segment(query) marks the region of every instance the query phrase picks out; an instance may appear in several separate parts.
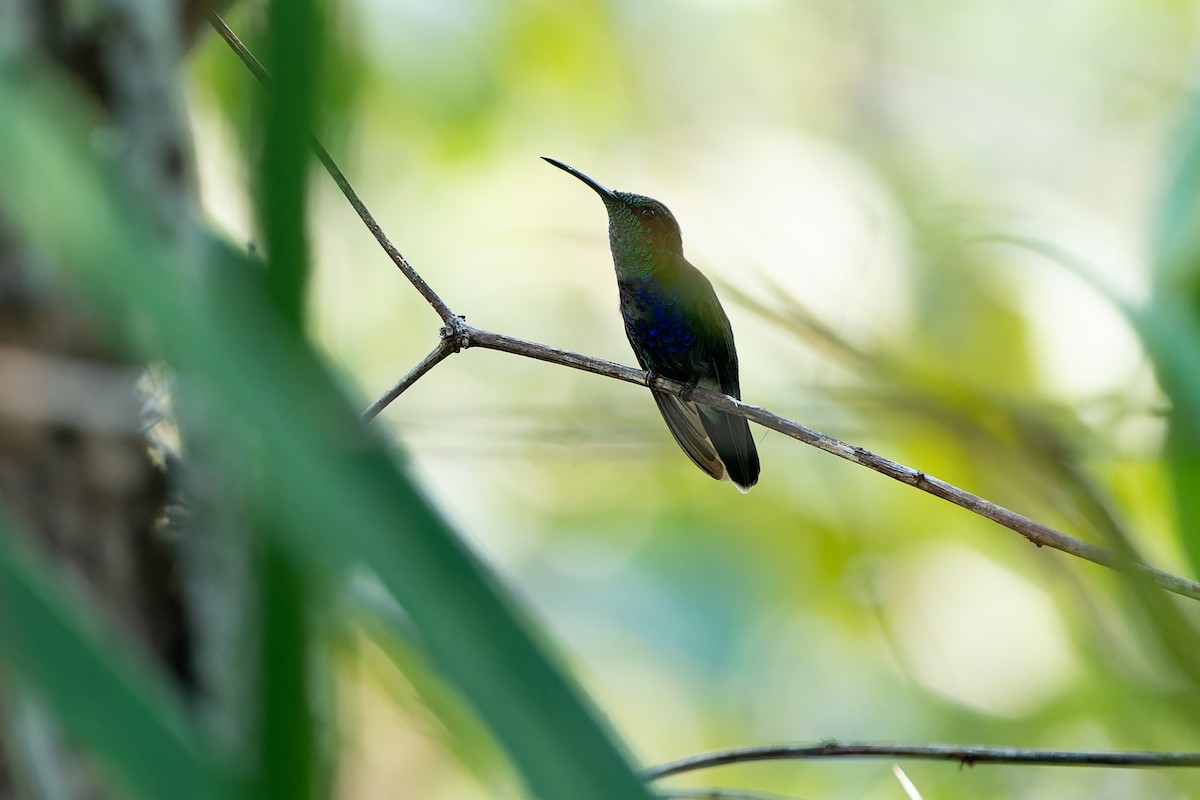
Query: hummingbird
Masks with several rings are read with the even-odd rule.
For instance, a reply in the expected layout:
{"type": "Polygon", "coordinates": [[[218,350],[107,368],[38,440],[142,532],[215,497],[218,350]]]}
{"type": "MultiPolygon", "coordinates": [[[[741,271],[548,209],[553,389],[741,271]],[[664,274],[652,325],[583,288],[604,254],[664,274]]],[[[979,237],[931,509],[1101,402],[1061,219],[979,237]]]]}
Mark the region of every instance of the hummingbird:
{"type": "Polygon", "coordinates": [[[553,158],[543,157],[548,162],[590,186],[603,200],[609,218],[609,237],[619,291],[619,305],[628,339],[639,364],[646,372],[688,384],[681,396],[650,390],[659,410],[679,446],[701,470],[717,480],[730,480],[745,494],[759,480],[760,460],[746,419],[690,400],[691,392],[698,386],[740,399],[738,367],[732,327],[709,280],[683,256],[680,226],[665,204],[645,196],[611,190],[575,168],[553,158]]]}

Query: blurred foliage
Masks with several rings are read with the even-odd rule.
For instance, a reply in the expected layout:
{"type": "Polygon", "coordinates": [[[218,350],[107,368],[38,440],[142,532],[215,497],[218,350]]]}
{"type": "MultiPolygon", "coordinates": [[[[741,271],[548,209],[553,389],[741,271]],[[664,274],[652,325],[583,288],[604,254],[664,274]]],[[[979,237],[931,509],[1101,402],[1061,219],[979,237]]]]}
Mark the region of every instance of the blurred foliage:
{"type": "Polygon", "coordinates": [[[1159,380],[1171,403],[1166,442],[1167,467],[1174,490],[1178,527],[1194,570],[1200,568],[1200,386],[1195,365],[1200,362],[1200,176],[1200,99],[1195,101],[1177,148],[1179,153],[1170,163],[1171,176],[1159,214],[1152,308],[1148,309],[1142,327],[1149,353],[1155,359],[1159,380]]]}
{"type": "MultiPolygon", "coordinates": [[[[367,1],[326,5],[327,39],[315,125],[394,241],[451,305],[475,324],[628,363],[599,203],[536,159],[560,156],[610,185],[663,199],[681,221],[689,257],[717,283],[737,333],[745,399],[948,480],[1041,521],[1182,575],[1200,571],[1200,221],[1199,6],[1182,2],[948,3],[519,2],[367,1]]],[[[375,422],[404,445],[434,501],[546,622],[588,692],[643,763],[723,746],[821,739],[962,742],[1063,749],[1200,750],[1195,604],[1139,589],[1104,569],[1030,547],[1012,532],[780,436],[762,436],[763,482],[747,497],[707,480],[677,452],[645,393],[626,385],[494,353],[466,352],[443,362],[375,422]]],[[[333,514],[357,490],[335,469],[307,475],[289,458],[283,471],[313,489],[308,520],[297,512],[299,579],[362,555],[386,587],[356,579],[350,602],[329,610],[344,646],[331,648],[339,695],[338,793],[349,798],[511,796],[512,774],[463,698],[461,676],[429,656],[430,608],[395,604],[414,568],[387,542],[341,535],[344,526],[366,531],[383,516],[333,514]]],[[[391,267],[328,181],[311,181],[309,325],[346,384],[365,397],[380,392],[433,347],[439,322],[391,267]]],[[[189,63],[193,119],[205,210],[233,241],[273,240],[250,209],[264,94],[220,41],[210,36],[189,63]]],[[[905,771],[926,797],[1193,797],[1200,777],[1189,771],[1060,770],[905,763],[905,771]]],[[[885,762],[754,764],[673,779],[671,787],[713,784],[806,797],[895,798],[902,794],[885,762]]],[[[239,396],[265,414],[279,394],[244,371],[223,402],[232,416],[239,396]]],[[[242,3],[230,24],[261,51],[263,7],[242,3]]],[[[444,527],[409,488],[391,511],[444,527]]],[[[286,442],[284,427],[245,433],[286,442]]],[[[444,648],[469,634],[446,628],[444,648]]]]}
{"type": "MultiPolygon", "coordinates": [[[[88,614],[74,598],[64,598],[44,565],[18,545],[8,520],[0,520],[0,633],[9,647],[4,657],[6,679],[15,672],[44,699],[45,705],[106,766],[117,786],[138,796],[172,796],[197,800],[221,796],[235,796],[238,785],[222,765],[214,749],[184,715],[162,678],[146,669],[144,652],[135,657],[116,651],[95,629],[80,623],[88,614]]],[[[6,684],[5,712],[10,712],[17,689],[6,684]]],[[[16,742],[7,741],[5,755],[25,752],[16,742]]],[[[34,769],[34,764],[15,763],[13,773],[34,769]]],[[[41,796],[28,786],[30,796],[41,796]]],[[[64,784],[69,776],[59,775],[64,784]]]]}

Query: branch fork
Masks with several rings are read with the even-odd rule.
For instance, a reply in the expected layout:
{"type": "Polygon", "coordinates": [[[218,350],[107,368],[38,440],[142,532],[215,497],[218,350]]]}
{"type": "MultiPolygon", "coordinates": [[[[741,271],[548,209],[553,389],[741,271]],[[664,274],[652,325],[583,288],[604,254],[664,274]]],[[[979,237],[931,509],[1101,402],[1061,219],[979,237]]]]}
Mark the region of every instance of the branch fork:
{"type": "Polygon", "coordinates": [[[450,342],[455,354],[471,347],[471,334],[474,329],[467,325],[465,315],[452,314],[450,318],[439,330],[439,336],[442,342],[450,342]]]}

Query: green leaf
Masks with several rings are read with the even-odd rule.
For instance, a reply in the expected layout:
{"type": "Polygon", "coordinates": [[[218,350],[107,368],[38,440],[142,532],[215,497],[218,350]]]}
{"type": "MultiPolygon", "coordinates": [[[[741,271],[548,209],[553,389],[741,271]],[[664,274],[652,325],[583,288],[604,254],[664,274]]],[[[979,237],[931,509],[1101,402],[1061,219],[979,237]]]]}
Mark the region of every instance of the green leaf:
{"type": "Polygon", "coordinates": [[[273,76],[271,100],[258,118],[263,130],[258,210],[264,234],[268,265],[266,276],[269,292],[284,319],[302,331],[309,269],[306,215],[308,205],[306,188],[307,166],[310,160],[309,133],[315,102],[316,79],[323,50],[316,3],[312,0],[275,0],[269,4],[269,62],[266,66],[273,76]]]}
{"type": "Polygon", "coordinates": [[[258,580],[261,636],[258,683],[260,751],[254,783],[256,795],[262,797],[286,797],[298,800],[317,796],[317,750],[311,691],[314,654],[310,634],[311,621],[310,604],[313,589],[306,585],[304,572],[276,540],[264,541],[258,560],[258,580]]]}
{"type": "Polygon", "coordinates": [[[155,800],[166,797],[188,800],[206,800],[236,796],[235,781],[207,748],[204,737],[189,721],[162,678],[101,634],[83,603],[59,589],[50,573],[19,545],[9,523],[0,521],[0,663],[31,687],[77,742],[94,754],[120,787],[136,796],[155,800]]]}
{"type": "MultiPolygon", "coordinates": [[[[308,133],[315,103],[315,88],[322,44],[315,0],[274,0],[268,5],[269,41],[274,92],[258,119],[258,126],[263,132],[256,203],[266,245],[265,291],[278,316],[297,335],[304,335],[309,263],[306,216],[308,206],[307,171],[310,160],[308,133]]],[[[311,635],[315,597],[321,589],[275,533],[276,521],[269,517],[262,522],[268,533],[258,552],[259,626],[261,634],[258,682],[260,750],[255,785],[258,796],[304,799],[326,795],[328,787],[318,779],[318,743],[313,716],[314,684],[318,654],[311,635]]],[[[273,471],[268,453],[258,460],[261,475],[273,471]]]]}

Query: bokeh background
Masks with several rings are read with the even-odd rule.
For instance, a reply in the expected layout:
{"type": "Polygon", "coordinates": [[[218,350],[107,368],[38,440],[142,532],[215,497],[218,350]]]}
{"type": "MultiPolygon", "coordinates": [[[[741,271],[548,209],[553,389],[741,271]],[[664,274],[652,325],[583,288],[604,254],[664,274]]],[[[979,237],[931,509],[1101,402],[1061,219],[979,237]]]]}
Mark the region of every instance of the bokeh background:
{"type": "MultiPolygon", "coordinates": [[[[329,8],[338,46],[327,54],[320,134],[392,239],[427,280],[473,325],[631,364],[618,313],[603,208],[590,191],[538,159],[551,154],[613,187],[662,199],[682,223],[686,253],[715,283],[736,330],[746,400],[949,481],[1101,545],[1125,538],[1153,565],[1189,574],[1164,463],[1165,400],[1123,304],[1151,298],[1159,221],[1196,85],[1200,6],[1165,0],[1029,2],[523,2],[348,0],[329,8]]],[[[759,428],[763,480],[747,497],[706,478],[677,450],[644,389],[495,352],[467,351],[439,365],[375,421],[402,444],[432,497],[546,626],[560,652],[642,764],[732,745],[829,739],[969,743],[1067,749],[1200,749],[1194,681],[1170,655],[1148,608],[1109,571],[1028,545],[1018,536],[942,502],[759,428]]],[[[337,648],[340,797],[517,797],[516,785],[480,727],[416,656],[401,676],[379,639],[351,629],[337,648]]],[[[438,319],[380,251],[330,180],[315,174],[313,315],[325,352],[366,405],[437,344],[438,319]]],[[[245,163],[253,109],[265,96],[220,40],[211,36],[191,57],[189,98],[205,210],[235,243],[255,241],[245,163]]],[[[909,763],[904,768],[925,797],[1187,798],[1200,794],[1200,778],[1183,771],[1118,771],[909,763]]],[[[810,798],[903,798],[886,761],[755,764],[673,779],[667,786],[728,786],[810,798]]],[[[262,9],[243,3],[228,18],[253,46],[262,9]]]]}

